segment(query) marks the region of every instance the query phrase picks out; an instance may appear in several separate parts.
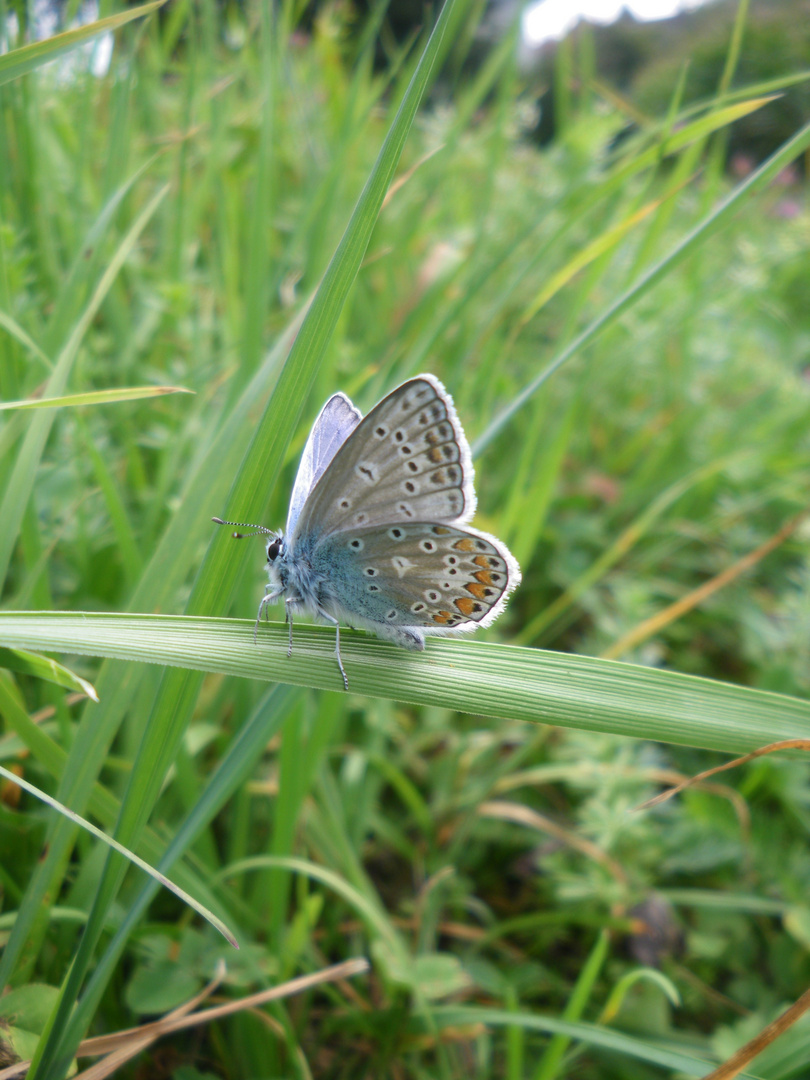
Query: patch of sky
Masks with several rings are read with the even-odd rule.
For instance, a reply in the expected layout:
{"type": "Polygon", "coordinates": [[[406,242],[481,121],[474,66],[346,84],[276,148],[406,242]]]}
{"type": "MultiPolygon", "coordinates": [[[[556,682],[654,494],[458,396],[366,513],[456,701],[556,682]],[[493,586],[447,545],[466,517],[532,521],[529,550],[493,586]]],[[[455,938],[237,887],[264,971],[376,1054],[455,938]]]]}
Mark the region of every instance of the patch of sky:
{"type": "Polygon", "coordinates": [[[524,44],[530,48],[536,48],[550,41],[560,41],[582,20],[603,25],[613,23],[625,12],[640,21],[645,21],[669,18],[686,11],[702,6],[708,0],[542,0],[527,7],[522,17],[522,33],[524,44]]]}

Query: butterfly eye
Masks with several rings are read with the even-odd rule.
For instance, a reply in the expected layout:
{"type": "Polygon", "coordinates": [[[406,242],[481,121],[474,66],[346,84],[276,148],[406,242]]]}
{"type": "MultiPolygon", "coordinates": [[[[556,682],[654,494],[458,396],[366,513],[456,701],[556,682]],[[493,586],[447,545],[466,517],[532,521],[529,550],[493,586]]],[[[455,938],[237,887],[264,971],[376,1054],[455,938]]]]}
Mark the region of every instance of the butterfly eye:
{"type": "Polygon", "coordinates": [[[267,562],[274,562],[279,555],[282,546],[280,540],[276,539],[267,544],[267,562]]]}

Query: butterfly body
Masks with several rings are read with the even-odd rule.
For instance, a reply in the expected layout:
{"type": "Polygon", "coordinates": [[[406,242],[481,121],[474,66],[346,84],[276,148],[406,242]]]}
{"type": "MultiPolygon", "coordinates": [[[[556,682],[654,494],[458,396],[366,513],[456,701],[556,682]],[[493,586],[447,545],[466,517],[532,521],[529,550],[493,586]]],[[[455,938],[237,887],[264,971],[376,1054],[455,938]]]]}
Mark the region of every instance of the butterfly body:
{"type": "Polygon", "coordinates": [[[378,585],[376,593],[368,591],[368,583],[361,578],[357,565],[357,555],[343,543],[327,540],[317,545],[306,539],[291,549],[282,549],[277,559],[268,563],[270,590],[266,598],[267,604],[283,597],[290,615],[307,613],[356,628],[368,629],[405,647],[416,649],[424,649],[424,635],[414,629],[393,625],[389,616],[393,610],[390,598],[378,585]]]}
{"type": "Polygon", "coordinates": [[[382,400],[364,419],[342,393],[329,399],[315,423],[304,451],[292,495],[285,535],[260,529],[271,537],[266,544],[269,582],[259,608],[259,620],[269,604],[284,599],[289,623],[294,615],[306,611],[336,626],[336,653],[346,688],[348,683],[340,656],[339,629],[341,623],[369,630],[404,647],[423,650],[426,635],[455,633],[490,624],[503,608],[508,594],[520,581],[519,567],[503,543],[466,525],[476,511],[470,450],[449,395],[435,376],[421,375],[407,381],[382,400]]]}

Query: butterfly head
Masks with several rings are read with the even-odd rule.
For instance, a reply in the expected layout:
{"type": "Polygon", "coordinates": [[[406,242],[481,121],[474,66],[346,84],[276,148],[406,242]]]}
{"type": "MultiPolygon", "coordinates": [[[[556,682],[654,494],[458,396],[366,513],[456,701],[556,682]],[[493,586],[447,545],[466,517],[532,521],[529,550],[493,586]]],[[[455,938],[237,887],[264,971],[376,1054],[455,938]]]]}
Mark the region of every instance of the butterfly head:
{"type": "Polygon", "coordinates": [[[268,541],[266,546],[267,560],[268,565],[273,565],[284,553],[285,545],[282,533],[274,533],[271,540],[268,541]]]}
{"type": "Polygon", "coordinates": [[[278,576],[278,571],[286,551],[283,532],[278,532],[263,525],[248,525],[244,522],[227,522],[220,517],[212,517],[212,521],[219,525],[234,525],[241,529],[251,529],[251,532],[230,532],[234,540],[242,540],[246,537],[264,536],[269,537],[265,550],[267,554],[267,570],[270,576],[270,580],[274,582],[278,576]]]}

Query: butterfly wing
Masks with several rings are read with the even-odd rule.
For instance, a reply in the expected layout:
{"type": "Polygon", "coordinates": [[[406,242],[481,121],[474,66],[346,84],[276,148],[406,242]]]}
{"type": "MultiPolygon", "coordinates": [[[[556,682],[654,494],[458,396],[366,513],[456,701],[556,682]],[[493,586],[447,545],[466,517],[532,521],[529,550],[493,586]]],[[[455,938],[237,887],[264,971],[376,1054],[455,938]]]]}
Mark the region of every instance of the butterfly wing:
{"type": "Polygon", "coordinates": [[[314,423],[304,449],[298,469],[289,507],[286,533],[291,537],[308,496],[326,470],[337,452],[362,419],[362,414],[343,393],[337,393],[327,401],[314,423]]]}
{"type": "Polygon", "coordinates": [[[294,535],[288,530],[292,542],[305,538],[312,546],[327,536],[352,529],[412,522],[467,522],[476,511],[470,450],[450,397],[440,382],[431,375],[420,375],[404,383],[385,398],[350,431],[311,490],[298,517],[294,535]]]}
{"type": "Polygon", "coordinates": [[[314,550],[313,571],[323,574],[332,615],[344,621],[367,628],[412,647],[421,648],[424,634],[459,632],[490,624],[502,611],[509,594],[522,579],[516,560],[500,541],[477,530],[430,522],[354,529],[331,535],[314,550]],[[419,643],[409,642],[415,635],[419,643]]]}

